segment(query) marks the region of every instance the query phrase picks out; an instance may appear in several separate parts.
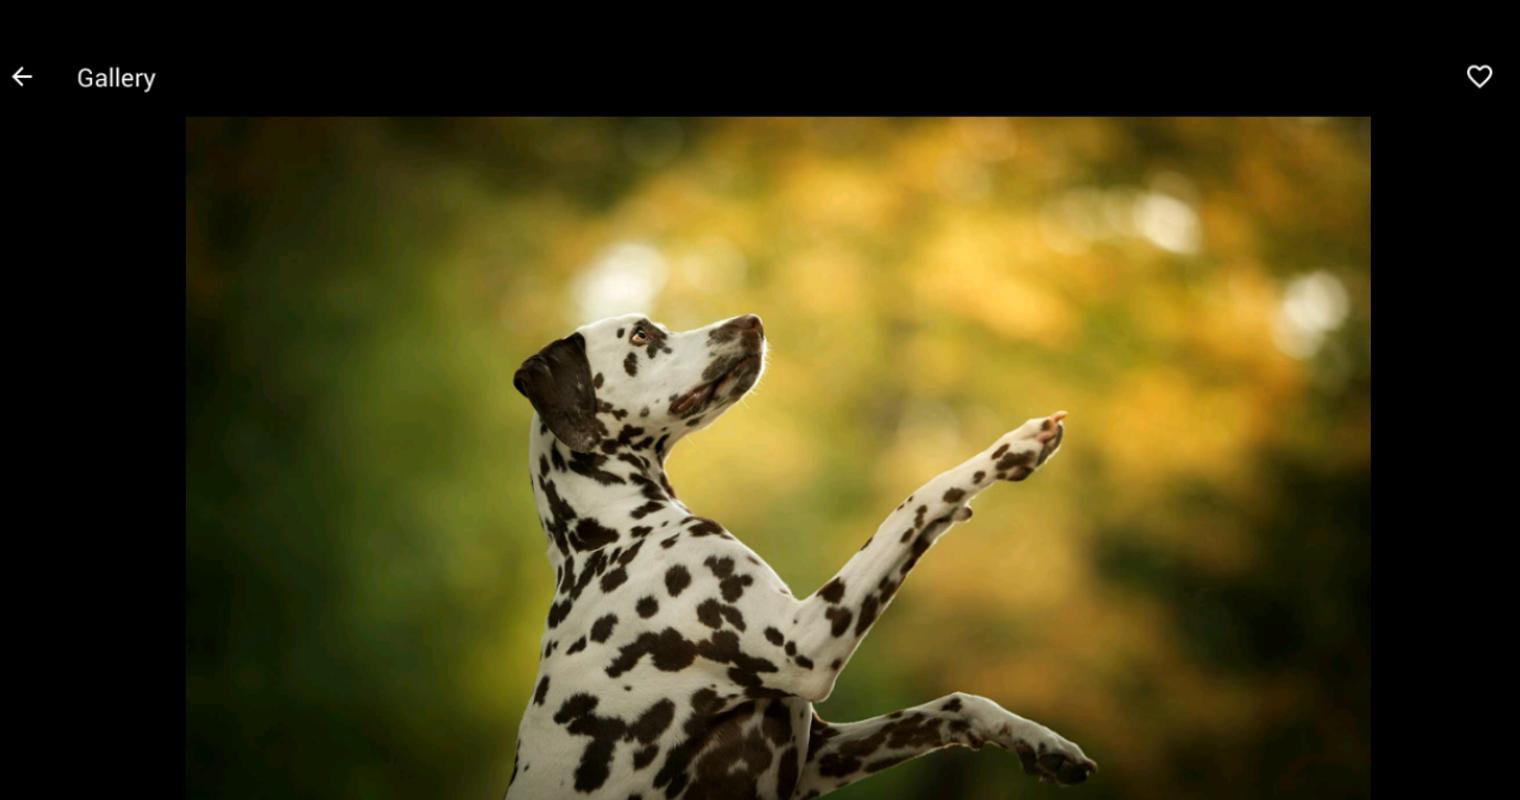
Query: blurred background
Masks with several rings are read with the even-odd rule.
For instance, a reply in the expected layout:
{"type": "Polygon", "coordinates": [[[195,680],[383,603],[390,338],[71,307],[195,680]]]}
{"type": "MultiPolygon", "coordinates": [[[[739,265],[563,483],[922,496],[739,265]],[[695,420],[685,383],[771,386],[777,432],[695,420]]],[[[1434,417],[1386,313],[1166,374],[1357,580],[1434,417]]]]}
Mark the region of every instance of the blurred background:
{"type": "MultiPolygon", "coordinates": [[[[1370,793],[1370,122],[1365,119],[749,119],[193,120],[187,125],[186,312],[186,774],[189,798],[500,798],[510,776],[516,726],[530,694],[553,581],[527,478],[528,405],[509,382],[520,361],[578,324],[639,310],[678,330],[753,311],[764,318],[773,355],[753,395],[672,455],[670,478],[694,512],[718,519],[769,560],[800,596],[818,589],[910,491],[1030,417],[1069,410],[1062,453],[1031,482],[994,488],[917,569],[819,712],[832,721],[869,717],[960,690],[984,695],[1077,741],[1103,769],[1072,798],[1365,797],[1370,793]]],[[[950,750],[894,768],[837,793],[838,798],[1047,798],[1059,790],[1027,779],[1009,753],[950,750]]]]}

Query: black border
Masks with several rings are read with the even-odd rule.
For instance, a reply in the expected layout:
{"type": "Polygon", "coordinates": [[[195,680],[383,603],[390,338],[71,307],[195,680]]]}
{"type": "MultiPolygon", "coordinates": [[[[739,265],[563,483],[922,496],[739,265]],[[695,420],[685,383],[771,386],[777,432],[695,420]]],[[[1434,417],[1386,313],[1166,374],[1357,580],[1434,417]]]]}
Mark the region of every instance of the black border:
{"type": "Polygon", "coordinates": [[[998,52],[868,54],[824,68],[785,48],[682,55],[667,67],[628,62],[598,67],[576,55],[441,62],[400,58],[390,65],[342,69],[279,57],[186,65],[151,59],[117,63],[162,75],[154,93],[84,92],[63,80],[82,60],[13,58],[34,77],[25,87],[0,82],[10,215],[12,429],[20,433],[13,563],[22,577],[9,592],[19,628],[16,687],[41,702],[30,728],[42,751],[59,753],[62,781],[112,785],[127,776],[150,775],[155,786],[183,782],[184,553],[180,546],[184,395],[177,394],[183,350],[184,118],[205,115],[963,115],[1282,115],[1371,116],[1373,125],[1374,489],[1377,643],[1375,781],[1380,788],[1481,786],[1502,743],[1480,732],[1505,695],[1503,645],[1510,579],[1498,551],[1510,522],[1488,519],[1488,505],[1507,494],[1508,470],[1482,467],[1507,428],[1510,296],[1504,289],[1512,189],[1497,169],[1517,138],[1505,114],[1518,72],[1492,48],[1473,54],[1327,58],[1288,42],[1271,59],[1010,57],[998,52]],[[1495,79],[1480,91],[1464,80],[1467,63],[1491,63],[1495,79]]]}
{"type": "Polygon", "coordinates": [[[0,66],[0,104],[33,111],[201,116],[414,116],[569,115],[658,116],[826,115],[1369,116],[1402,109],[1412,113],[1492,110],[1511,94],[1508,64],[1497,64],[1494,79],[1479,90],[1465,77],[1468,64],[1492,64],[1501,52],[1495,47],[1450,48],[1449,56],[1420,52],[1390,58],[1287,41],[1265,56],[1243,51],[1196,52],[1173,45],[1104,57],[1086,55],[1078,44],[1065,54],[1027,53],[1013,44],[939,52],[904,47],[818,58],[782,45],[767,55],[743,50],[610,52],[589,43],[556,55],[522,50],[454,57],[322,58],[281,50],[182,61],[163,58],[34,58],[14,52],[0,66]],[[78,70],[110,67],[157,74],[152,91],[79,88],[78,70]],[[19,88],[10,77],[18,64],[32,77],[19,88]]]}

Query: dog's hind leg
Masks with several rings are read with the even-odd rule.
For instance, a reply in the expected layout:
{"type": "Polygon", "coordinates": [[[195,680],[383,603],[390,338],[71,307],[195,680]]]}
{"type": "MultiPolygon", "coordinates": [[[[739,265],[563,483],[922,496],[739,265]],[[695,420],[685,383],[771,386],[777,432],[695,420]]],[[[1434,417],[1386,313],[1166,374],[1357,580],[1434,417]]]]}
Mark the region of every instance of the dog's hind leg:
{"type": "Polygon", "coordinates": [[[987,698],[958,692],[928,703],[859,722],[829,723],[814,715],[807,756],[792,798],[817,798],[885,769],[933,751],[953,746],[964,746],[977,750],[987,743],[1017,753],[1026,773],[1064,785],[1082,783],[1098,766],[1083,754],[1081,748],[1045,727],[1011,713],[987,698]]]}

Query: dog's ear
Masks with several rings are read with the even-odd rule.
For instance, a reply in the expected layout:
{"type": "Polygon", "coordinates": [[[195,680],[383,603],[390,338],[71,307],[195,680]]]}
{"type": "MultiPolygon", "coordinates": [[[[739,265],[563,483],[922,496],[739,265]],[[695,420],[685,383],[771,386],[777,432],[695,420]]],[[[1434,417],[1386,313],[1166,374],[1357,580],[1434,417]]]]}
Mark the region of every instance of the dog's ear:
{"type": "Polygon", "coordinates": [[[596,402],[583,335],[576,333],[550,344],[524,362],[514,375],[513,386],[529,400],[543,422],[558,439],[573,451],[590,452],[601,440],[601,426],[596,417],[596,402]]]}

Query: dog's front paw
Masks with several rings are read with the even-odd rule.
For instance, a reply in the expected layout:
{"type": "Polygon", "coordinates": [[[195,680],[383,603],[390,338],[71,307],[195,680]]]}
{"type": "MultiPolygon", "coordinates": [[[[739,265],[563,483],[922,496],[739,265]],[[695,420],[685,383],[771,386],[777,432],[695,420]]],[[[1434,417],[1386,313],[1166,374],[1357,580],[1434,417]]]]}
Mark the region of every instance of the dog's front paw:
{"type": "Polygon", "coordinates": [[[1064,425],[1062,421],[1067,415],[1064,410],[1043,418],[1031,419],[1018,428],[1004,435],[991,453],[995,477],[1001,480],[1020,481],[1025,479],[1046,462],[1060,447],[1064,434],[1064,425]]]}
{"type": "Polygon", "coordinates": [[[1072,785],[1082,783],[1099,768],[1097,764],[1083,753],[1080,747],[1047,728],[1031,723],[1028,729],[1005,739],[1008,748],[1017,754],[1026,773],[1037,777],[1043,782],[1054,782],[1060,785],[1072,785]]]}

